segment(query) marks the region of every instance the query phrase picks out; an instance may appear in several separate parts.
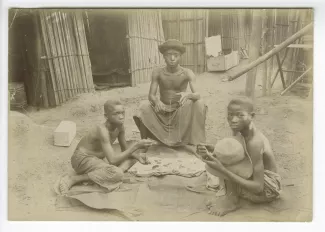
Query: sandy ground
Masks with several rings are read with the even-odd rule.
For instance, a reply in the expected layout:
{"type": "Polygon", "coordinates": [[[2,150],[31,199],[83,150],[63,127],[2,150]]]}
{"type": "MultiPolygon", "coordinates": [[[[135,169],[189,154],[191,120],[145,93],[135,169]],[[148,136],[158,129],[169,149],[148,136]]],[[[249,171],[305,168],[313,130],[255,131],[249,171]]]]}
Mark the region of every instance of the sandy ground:
{"type": "MultiPolygon", "coordinates": [[[[127,139],[139,139],[139,133],[132,119],[133,114],[139,105],[140,101],[147,98],[149,84],[143,84],[136,87],[131,87],[80,95],[59,107],[40,111],[28,110],[25,113],[29,118],[11,112],[9,116],[9,177],[8,181],[9,215],[9,220],[124,220],[120,218],[94,211],[90,213],[78,212],[56,212],[55,207],[55,195],[52,190],[52,186],[58,176],[71,170],[70,165],[70,157],[77,142],[93,123],[104,122],[102,105],[109,96],[120,96],[126,105],[126,117],[127,139]],[[53,147],[53,132],[61,120],[71,120],[77,123],[77,136],[70,148],[53,147]]],[[[279,96],[280,87],[272,91],[272,96],[262,97],[259,89],[257,90],[256,107],[257,111],[256,124],[271,141],[285,186],[287,190],[288,208],[281,219],[285,221],[310,221],[312,217],[312,98],[303,98],[292,93],[287,96],[279,96]]],[[[232,97],[244,95],[245,78],[240,78],[232,82],[222,82],[223,74],[205,73],[197,77],[197,87],[209,108],[206,127],[208,141],[213,143],[229,133],[225,116],[227,103],[232,97]]],[[[240,213],[226,219],[215,218],[205,213],[187,218],[187,220],[246,220],[240,213]]],[[[250,220],[273,220],[268,218],[254,218],[250,220]]]]}

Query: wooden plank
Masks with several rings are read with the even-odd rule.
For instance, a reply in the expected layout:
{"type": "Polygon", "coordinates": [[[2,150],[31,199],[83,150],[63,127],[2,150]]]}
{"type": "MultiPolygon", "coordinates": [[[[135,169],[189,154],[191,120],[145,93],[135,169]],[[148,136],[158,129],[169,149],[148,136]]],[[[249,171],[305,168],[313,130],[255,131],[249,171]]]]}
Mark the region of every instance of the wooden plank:
{"type": "MultiPolygon", "coordinates": [[[[309,49],[313,49],[313,44],[291,44],[287,47],[290,48],[294,48],[309,49]]],[[[275,45],[273,46],[277,47],[280,45],[275,45]]]]}

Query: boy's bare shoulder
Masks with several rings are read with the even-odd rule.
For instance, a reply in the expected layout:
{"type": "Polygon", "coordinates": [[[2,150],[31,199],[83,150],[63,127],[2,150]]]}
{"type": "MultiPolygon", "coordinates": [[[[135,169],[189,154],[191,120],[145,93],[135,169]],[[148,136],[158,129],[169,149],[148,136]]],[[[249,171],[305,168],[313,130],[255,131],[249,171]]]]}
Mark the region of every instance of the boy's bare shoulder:
{"type": "Polygon", "coordinates": [[[152,72],[153,75],[158,75],[158,77],[163,70],[164,68],[164,66],[157,66],[159,67],[155,67],[152,72]]]}
{"type": "Polygon", "coordinates": [[[94,126],[93,129],[93,133],[94,137],[99,138],[97,139],[105,138],[109,138],[109,134],[107,129],[104,124],[98,124],[94,126]]]}
{"type": "Polygon", "coordinates": [[[255,135],[247,142],[247,146],[250,152],[249,152],[252,157],[250,158],[254,159],[257,159],[261,157],[262,157],[264,146],[263,140],[261,135],[259,133],[255,133],[255,135]]]}

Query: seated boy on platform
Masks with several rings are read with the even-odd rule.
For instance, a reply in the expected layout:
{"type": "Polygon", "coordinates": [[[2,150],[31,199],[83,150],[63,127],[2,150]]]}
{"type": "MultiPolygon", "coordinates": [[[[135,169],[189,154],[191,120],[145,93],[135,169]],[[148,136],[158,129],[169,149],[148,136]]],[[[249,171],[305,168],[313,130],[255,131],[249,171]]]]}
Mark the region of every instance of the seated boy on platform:
{"type": "Polygon", "coordinates": [[[67,175],[61,178],[58,185],[60,193],[63,194],[67,192],[72,186],[80,182],[91,181],[111,191],[119,187],[122,182],[123,174],[125,172],[138,161],[144,164],[148,163],[146,156],[143,153],[153,142],[149,140],[141,140],[132,145],[128,149],[126,144],[124,123],[125,111],[122,104],[119,100],[111,99],[104,104],[104,115],[106,120],[105,123],[93,126],[89,132],[82,138],[76,148],[74,153],[71,158],[71,164],[77,175],[67,175]],[[118,139],[122,153],[118,154],[115,153],[112,147],[113,142],[118,139]]]}
{"type": "Polygon", "coordinates": [[[270,202],[278,198],[281,192],[280,177],[277,173],[277,167],[274,155],[268,139],[256,127],[253,122],[254,114],[254,108],[252,102],[246,97],[241,99],[235,99],[231,100],[228,106],[228,115],[227,117],[229,125],[233,132],[233,137],[224,139],[217,143],[212,154],[207,149],[205,146],[198,146],[197,152],[205,163],[207,172],[219,177],[225,179],[226,195],[218,198],[215,197],[207,202],[207,206],[210,214],[222,216],[239,208],[239,198],[243,198],[255,203],[261,203],[270,202]]]}

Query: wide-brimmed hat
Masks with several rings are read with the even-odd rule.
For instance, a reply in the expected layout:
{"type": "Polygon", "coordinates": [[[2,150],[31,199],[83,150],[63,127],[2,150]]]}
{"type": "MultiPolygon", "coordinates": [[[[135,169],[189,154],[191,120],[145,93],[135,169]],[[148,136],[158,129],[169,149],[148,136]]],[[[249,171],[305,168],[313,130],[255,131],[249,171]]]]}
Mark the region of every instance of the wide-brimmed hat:
{"type": "MultiPolygon", "coordinates": [[[[228,170],[246,179],[252,176],[253,172],[253,167],[251,159],[245,148],[245,143],[239,136],[235,137],[225,138],[221,140],[216,144],[213,152],[213,156],[217,158],[228,170]]],[[[216,176],[225,177],[220,172],[212,168],[207,165],[207,171],[216,176]]]]}
{"type": "Polygon", "coordinates": [[[173,39],[169,39],[158,47],[160,52],[163,54],[169,49],[174,49],[178,51],[182,54],[185,53],[186,49],[182,42],[178,41],[180,40],[173,39]]]}

